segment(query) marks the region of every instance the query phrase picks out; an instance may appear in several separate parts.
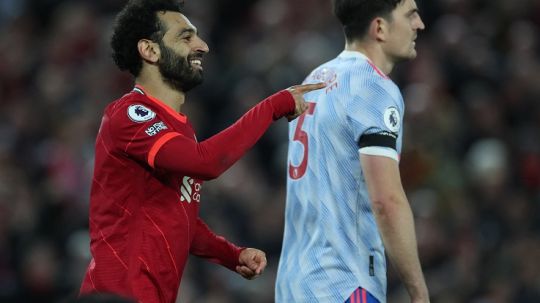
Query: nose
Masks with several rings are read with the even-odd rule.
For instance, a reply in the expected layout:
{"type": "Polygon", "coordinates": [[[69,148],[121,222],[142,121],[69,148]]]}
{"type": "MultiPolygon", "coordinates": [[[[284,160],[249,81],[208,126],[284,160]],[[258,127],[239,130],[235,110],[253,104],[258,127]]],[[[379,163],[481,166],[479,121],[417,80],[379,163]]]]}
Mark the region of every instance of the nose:
{"type": "Polygon", "coordinates": [[[420,16],[419,15],[416,23],[416,29],[423,30],[425,29],[425,25],[422,20],[420,16]]]}
{"type": "Polygon", "coordinates": [[[206,42],[201,38],[197,36],[197,42],[194,46],[194,50],[198,52],[208,53],[209,52],[209,48],[206,42]]]}

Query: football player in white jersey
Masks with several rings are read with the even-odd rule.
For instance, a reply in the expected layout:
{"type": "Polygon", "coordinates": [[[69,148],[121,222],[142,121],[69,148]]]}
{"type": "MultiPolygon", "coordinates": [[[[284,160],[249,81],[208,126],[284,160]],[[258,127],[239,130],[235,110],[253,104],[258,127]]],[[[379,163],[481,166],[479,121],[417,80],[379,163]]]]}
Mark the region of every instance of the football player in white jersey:
{"type": "Polygon", "coordinates": [[[305,96],[310,108],[298,119],[290,124],[288,162],[287,194],[284,237],[276,285],[276,303],[300,302],[349,302],[353,303],[386,302],[386,254],[397,270],[413,303],[429,303],[429,296],[418,257],[413,215],[402,185],[398,166],[402,143],[404,103],[399,89],[388,76],[396,63],[416,57],[415,42],[417,34],[424,26],[414,0],[333,0],[334,13],[343,25],[346,41],[345,50],[334,59],[317,67],[304,82],[327,82],[325,89],[309,93],[305,96]]]}

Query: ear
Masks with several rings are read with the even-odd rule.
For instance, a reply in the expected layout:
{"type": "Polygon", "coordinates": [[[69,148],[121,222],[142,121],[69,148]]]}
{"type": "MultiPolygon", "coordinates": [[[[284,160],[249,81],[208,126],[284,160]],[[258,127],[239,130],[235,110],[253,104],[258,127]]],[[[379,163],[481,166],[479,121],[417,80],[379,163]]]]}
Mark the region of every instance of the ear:
{"type": "Polygon", "coordinates": [[[152,63],[156,63],[159,59],[160,55],[160,49],[157,43],[147,39],[143,39],[139,40],[137,45],[138,51],[141,57],[146,61],[148,61],[152,63]]]}
{"type": "Polygon", "coordinates": [[[369,29],[369,36],[373,39],[380,42],[386,41],[389,28],[389,26],[388,21],[381,17],[376,17],[371,21],[369,29]]]}

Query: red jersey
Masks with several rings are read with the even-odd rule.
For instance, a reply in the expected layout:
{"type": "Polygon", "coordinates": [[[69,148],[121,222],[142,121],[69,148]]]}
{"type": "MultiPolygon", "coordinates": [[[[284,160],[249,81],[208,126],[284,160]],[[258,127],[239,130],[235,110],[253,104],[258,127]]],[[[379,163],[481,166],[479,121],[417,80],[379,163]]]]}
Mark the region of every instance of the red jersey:
{"type": "Polygon", "coordinates": [[[185,264],[190,253],[235,270],[241,249],[213,233],[198,216],[203,180],[215,178],[240,158],[262,135],[273,120],[294,111],[294,100],[288,92],[283,91],[268,98],[257,105],[232,126],[209,139],[199,143],[186,116],[176,112],[160,101],[146,94],[141,86],[137,86],[133,91],[112,103],[106,108],[96,141],[94,174],[90,203],[90,230],[92,259],[81,287],[81,294],[96,292],[109,292],[133,298],[145,303],[161,302],[166,303],[175,302],[185,264]]]}

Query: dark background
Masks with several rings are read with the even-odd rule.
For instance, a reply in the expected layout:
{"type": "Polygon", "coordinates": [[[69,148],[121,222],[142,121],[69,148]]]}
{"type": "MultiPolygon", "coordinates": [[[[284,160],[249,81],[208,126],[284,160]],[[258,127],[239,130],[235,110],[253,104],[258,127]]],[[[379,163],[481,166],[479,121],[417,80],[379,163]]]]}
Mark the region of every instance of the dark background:
{"type": "MultiPolygon", "coordinates": [[[[401,165],[403,181],[415,213],[421,259],[434,303],[469,302],[481,303],[540,302],[540,0],[421,0],[418,4],[427,29],[418,35],[418,59],[398,66],[391,76],[403,90],[406,105],[404,150],[401,165]]],[[[87,221],[89,189],[93,163],[93,144],[104,106],[131,89],[133,79],[117,70],[111,59],[108,43],[112,20],[125,1],[115,0],[69,1],[51,0],[0,0],[0,302],[56,302],[77,292],[89,259],[87,221]]],[[[189,93],[185,108],[201,140],[226,127],[255,103],[276,91],[301,82],[311,69],[337,55],[345,46],[340,27],[331,13],[329,0],[292,0],[233,1],[201,0],[186,2],[186,13],[211,48],[205,62],[205,83],[189,93]]],[[[250,153],[218,180],[204,184],[201,215],[215,231],[238,244],[266,250],[270,262],[264,276],[249,282],[227,270],[191,257],[186,269],[179,298],[184,302],[273,302],[273,289],[282,236],[286,158],[287,122],[277,122],[250,153]]],[[[405,293],[393,270],[389,274],[389,303],[407,302],[405,293]]]]}

